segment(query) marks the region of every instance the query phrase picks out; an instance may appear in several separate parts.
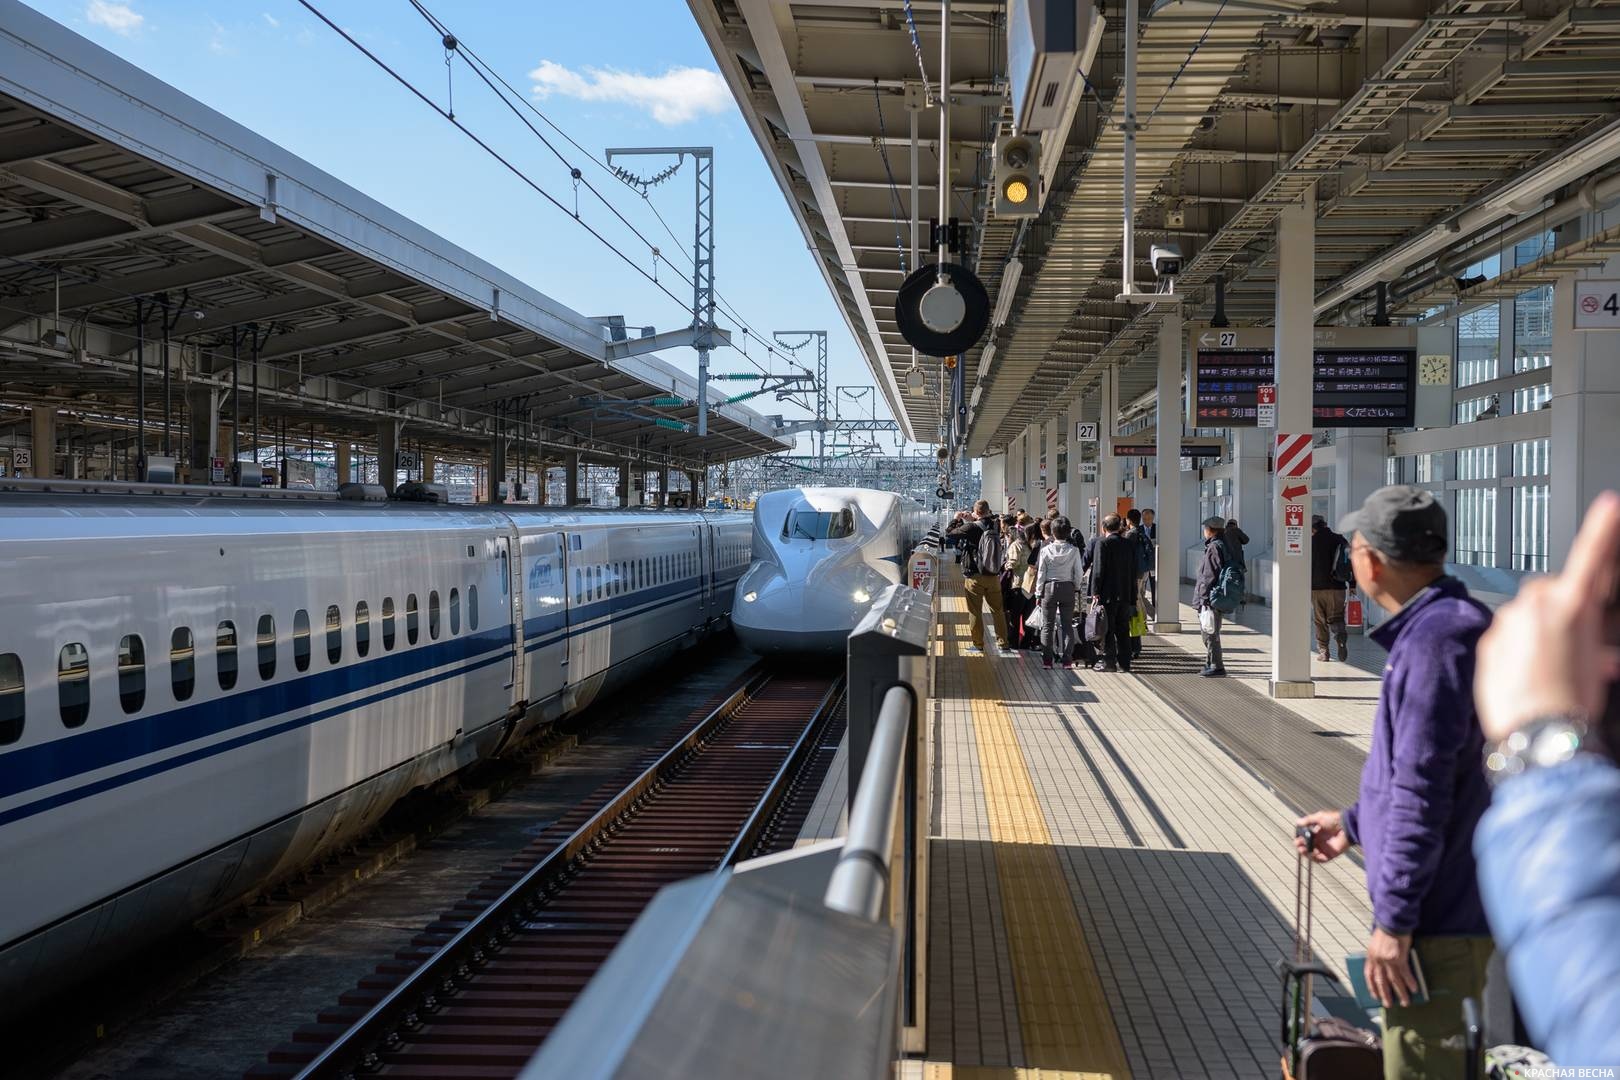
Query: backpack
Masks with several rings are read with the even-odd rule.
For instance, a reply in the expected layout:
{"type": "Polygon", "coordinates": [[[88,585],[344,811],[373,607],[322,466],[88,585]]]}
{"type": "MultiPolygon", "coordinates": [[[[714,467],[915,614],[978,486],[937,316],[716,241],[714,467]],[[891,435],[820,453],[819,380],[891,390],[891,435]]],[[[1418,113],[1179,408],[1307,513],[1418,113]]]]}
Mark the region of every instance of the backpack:
{"type": "Polygon", "coordinates": [[[977,546],[976,559],[979,575],[1000,575],[1006,568],[1006,544],[998,529],[987,525],[983,530],[977,546]]]}
{"type": "Polygon", "coordinates": [[[1244,568],[1241,564],[1228,560],[1222,567],[1215,583],[1209,592],[1207,599],[1210,606],[1223,614],[1233,614],[1243,605],[1246,591],[1246,577],[1244,568]]]}
{"type": "Polygon", "coordinates": [[[1143,528],[1139,527],[1134,530],[1133,536],[1136,548],[1136,572],[1138,577],[1153,571],[1154,563],[1154,545],[1143,528]]]}
{"type": "Polygon", "coordinates": [[[1355,588],[1356,581],[1350,557],[1348,543],[1341,539],[1336,551],[1330,575],[1333,581],[1348,588],[1355,588]]]}

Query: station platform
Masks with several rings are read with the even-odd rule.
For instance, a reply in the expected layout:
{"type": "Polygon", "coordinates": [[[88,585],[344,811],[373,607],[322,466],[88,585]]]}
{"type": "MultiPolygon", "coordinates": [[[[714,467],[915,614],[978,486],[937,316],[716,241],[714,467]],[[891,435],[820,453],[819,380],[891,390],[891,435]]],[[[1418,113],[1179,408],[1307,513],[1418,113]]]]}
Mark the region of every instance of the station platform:
{"type": "MultiPolygon", "coordinates": [[[[1194,614],[1184,605],[1182,633],[1149,636],[1133,674],[1041,668],[1039,654],[968,657],[969,625],[956,568],[947,565],[936,609],[927,1051],[903,1069],[910,1078],[1272,1076],[1277,1070],[1279,982],[1273,964],[1291,950],[1295,862],[1289,837],[1298,811],[1348,804],[1354,794],[1375,709],[1382,650],[1358,638],[1352,644],[1352,663],[1317,663],[1319,698],[1279,702],[1265,695],[1270,611],[1254,608],[1225,631],[1228,680],[1199,679],[1202,656],[1194,614]]],[[[1315,915],[1317,959],[1342,974],[1344,956],[1362,950],[1371,917],[1360,866],[1349,857],[1316,870],[1315,915]]],[[[1354,1003],[1325,1000],[1318,985],[1318,1007],[1339,1012],[1354,1003]]]]}

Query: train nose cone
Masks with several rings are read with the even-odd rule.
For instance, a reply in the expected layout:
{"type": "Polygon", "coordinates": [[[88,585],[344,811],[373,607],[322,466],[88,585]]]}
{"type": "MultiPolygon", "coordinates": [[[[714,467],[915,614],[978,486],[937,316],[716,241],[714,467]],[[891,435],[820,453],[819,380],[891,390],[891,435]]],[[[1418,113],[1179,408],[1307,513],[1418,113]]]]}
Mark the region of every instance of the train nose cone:
{"type": "Polygon", "coordinates": [[[738,638],[749,649],[762,655],[821,653],[839,654],[844,650],[853,624],[829,627],[816,590],[800,584],[790,584],[777,579],[765,588],[743,588],[733,608],[732,622],[738,638]]]}

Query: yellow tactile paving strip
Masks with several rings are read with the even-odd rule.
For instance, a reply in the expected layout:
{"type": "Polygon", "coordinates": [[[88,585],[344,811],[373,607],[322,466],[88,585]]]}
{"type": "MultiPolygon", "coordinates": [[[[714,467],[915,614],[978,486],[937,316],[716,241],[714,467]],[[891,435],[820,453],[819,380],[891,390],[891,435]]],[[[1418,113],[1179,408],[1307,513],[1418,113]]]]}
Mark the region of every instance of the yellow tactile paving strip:
{"type": "Polygon", "coordinates": [[[966,607],[958,592],[947,590],[940,600],[941,618],[935,641],[935,653],[965,667],[980,774],[1017,1009],[1021,1066],[924,1062],[920,1071],[904,1070],[933,1080],[986,1080],[1006,1078],[1074,1078],[1078,1080],[1126,1080],[1130,1075],[1125,1054],[1030,772],[992,666],[1000,660],[960,657],[968,639],[968,628],[959,617],[966,607]]]}

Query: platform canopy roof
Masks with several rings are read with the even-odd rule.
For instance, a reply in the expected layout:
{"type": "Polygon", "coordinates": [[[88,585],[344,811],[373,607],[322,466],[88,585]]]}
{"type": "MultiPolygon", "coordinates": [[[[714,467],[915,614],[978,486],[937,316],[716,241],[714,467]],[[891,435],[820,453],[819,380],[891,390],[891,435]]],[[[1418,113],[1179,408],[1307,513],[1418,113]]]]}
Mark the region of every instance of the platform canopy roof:
{"type": "MultiPolygon", "coordinates": [[[[1393,283],[1396,315],[1495,298],[1608,256],[1620,240],[1604,234],[1537,255],[1533,267],[1469,282],[1470,245],[1483,245],[1614,160],[1620,150],[1620,3],[1510,0],[1155,0],[1139,8],[1136,283],[1151,283],[1150,244],[1174,241],[1184,252],[1187,317],[1208,317],[1215,277],[1225,276],[1232,319],[1267,323],[1274,313],[1274,223],[1280,208],[1313,189],[1317,207],[1316,284],[1318,321],[1362,320],[1377,281],[1393,283]]],[[[939,89],[939,0],[688,0],[890,405],[921,439],[938,431],[939,395],[908,396],[901,389],[913,358],[892,317],[911,242],[910,110],[925,81],[939,89]]],[[[1115,365],[1123,404],[1154,392],[1157,312],[1117,302],[1121,281],[1123,7],[1105,4],[1106,34],[1072,125],[1043,145],[1042,156],[1059,155],[1043,215],[1022,225],[990,214],[991,146],[997,132],[1008,132],[1004,1],[952,0],[952,214],[972,225],[962,260],[974,268],[994,300],[1010,280],[1009,317],[967,355],[968,386],[979,391],[965,446],[973,456],[1002,450],[1031,423],[1050,418],[1115,365]]],[[[916,180],[922,226],[937,214],[937,110],[923,111],[916,180]]]]}
{"type": "MultiPolygon", "coordinates": [[[[497,412],[528,417],[546,444],[606,459],[635,455],[689,467],[792,447],[778,420],[736,404],[712,410],[709,439],[652,422],[695,423],[694,406],[650,404],[653,398],[696,400],[696,381],[655,354],[691,343],[688,327],[647,337],[618,319],[584,317],[14,0],[0,0],[0,382],[9,398],[64,401],[109,415],[133,413],[137,328],[150,345],[159,336],[166,298],[175,340],[197,350],[179,380],[229,386],[233,340],[248,383],[253,327],[259,340],[261,413],[267,430],[284,420],[300,433],[375,438],[378,422],[401,421],[406,439],[447,449],[488,447],[497,412]],[[68,333],[68,348],[53,347],[57,326],[68,333]]],[[[148,408],[159,379],[157,352],[146,348],[148,408]]]]}

